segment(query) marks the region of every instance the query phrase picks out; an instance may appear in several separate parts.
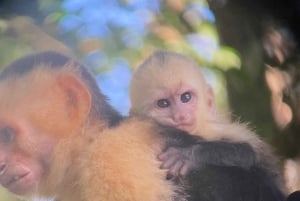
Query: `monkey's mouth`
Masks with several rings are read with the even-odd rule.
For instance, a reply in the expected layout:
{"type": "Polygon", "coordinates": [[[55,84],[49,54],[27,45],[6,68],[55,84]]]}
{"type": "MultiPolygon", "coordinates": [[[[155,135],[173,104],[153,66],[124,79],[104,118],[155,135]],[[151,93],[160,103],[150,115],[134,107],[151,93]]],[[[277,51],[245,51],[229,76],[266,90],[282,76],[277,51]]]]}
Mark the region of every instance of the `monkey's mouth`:
{"type": "Polygon", "coordinates": [[[183,130],[189,132],[193,130],[193,125],[191,124],[179,124],[175,126],[177,129],[183,130]]]}
{"type": "Polygon", "coordinates": [[[30,179],[29,176],[29,172],[28,172],[18,175],[11,176],[5,184],[3,184],[4,187],[8,189],[12,192],[18,194],[23,191],[23,188],[28,185],[29,184],[27,184],[30,179]],[[26,179],[27,178],[29,179],[26,179]]]}
{"type": "Polygon", "coordinates": [[[30,173],[25,173],[25,174],[14,176],[13,176],[7,184],[8,186],[16,182],[17,182],[28,175],[30,173]]]}

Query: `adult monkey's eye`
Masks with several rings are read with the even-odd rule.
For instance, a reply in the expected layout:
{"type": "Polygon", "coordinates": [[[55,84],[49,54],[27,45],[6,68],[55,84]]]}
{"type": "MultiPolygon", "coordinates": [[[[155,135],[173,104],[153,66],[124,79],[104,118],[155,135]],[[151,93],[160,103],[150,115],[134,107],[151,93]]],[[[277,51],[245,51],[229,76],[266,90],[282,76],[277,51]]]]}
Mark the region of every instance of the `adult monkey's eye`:
{"type": "Polygon", "coordinates": [[[169,106],[170,104],[170,102],[166,99],[161,99],[157,101],[157,106],[161,108],[165,108],[169,106]]]}
{"type": "Polygon", "coordinates": [[[192,98],[192,94],[190,92],[186,92],[182,94],[180,98],[183,103],[189,102],[192,98]]]}
{"type": "Polygon", "coordinates": [[[1,141],[6,144],[8,144],[12,142],[14,138],[15,134],[15,132],[12,128],[8,127],[3,127],[5,128],[1,128],[0,131],[0,141],[1,141]]]}

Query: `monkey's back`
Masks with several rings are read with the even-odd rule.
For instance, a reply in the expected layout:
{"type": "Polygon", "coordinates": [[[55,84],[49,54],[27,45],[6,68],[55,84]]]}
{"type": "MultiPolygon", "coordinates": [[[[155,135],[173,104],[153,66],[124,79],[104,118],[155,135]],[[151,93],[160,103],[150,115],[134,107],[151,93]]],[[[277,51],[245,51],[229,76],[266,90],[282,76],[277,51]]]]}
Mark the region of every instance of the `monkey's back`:
{"type": "Polygon", "coordinates": [[[166,175],[165,171],[159,168],[160,164],[156,156],[161,152],[164,142],[163,137],[158,134],[159,128],[156,128],[156,125],[142,120],[138,120],[134,118],[130,118],[121,123],[118,127],[104,130],[93,144],[89,148],[88,156],[83,173],[84,196],[87,201],[93,200],[114,201],[169,201],[173,200],[176,191],[175,186],[165,179],[166,175]]]}

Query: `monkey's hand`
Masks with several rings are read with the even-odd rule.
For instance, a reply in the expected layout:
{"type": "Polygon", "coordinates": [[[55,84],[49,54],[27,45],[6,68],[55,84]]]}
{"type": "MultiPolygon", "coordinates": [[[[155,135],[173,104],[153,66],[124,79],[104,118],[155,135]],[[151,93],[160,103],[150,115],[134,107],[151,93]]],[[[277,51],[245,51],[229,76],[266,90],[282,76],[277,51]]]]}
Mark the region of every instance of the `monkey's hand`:
{"type": "Polygon", "coordinates": [[[174,177],[183,177],[188,175],[191,171],[195,171],[199,170],[206,165],[229,166],[235,166],[243,168],[248,169],[253,166],[256,162],[256,156],[254,151],[249,144],[245,143],[237,143],[221,141],[202,141],[198,140],[196,143],[183,146],[168,146],[157,158],[162,161],[161,169],[168,169],[167,179],[174,177]]]}
{"type": "Polygon", "coordinates": [[[185,147],[169,147],[163,152],[158,156],[158,159],[162,161],[161,167],[160,168],[164,169],[168,169],[167,179],[170,179],[174,177],[183,177],[187,175],[190,171],[196,168],[196,161],[194,155],[194,150],[196,149],[196,145],[191,145],[193,146],[185,147]]]}

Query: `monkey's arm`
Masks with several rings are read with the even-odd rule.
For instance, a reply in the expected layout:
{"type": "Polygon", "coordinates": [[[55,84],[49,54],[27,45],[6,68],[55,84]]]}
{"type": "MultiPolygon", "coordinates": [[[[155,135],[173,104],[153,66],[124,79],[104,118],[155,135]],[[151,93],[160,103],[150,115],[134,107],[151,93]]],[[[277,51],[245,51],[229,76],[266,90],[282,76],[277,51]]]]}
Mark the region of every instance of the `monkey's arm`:
{"type": "Polygon", "coordinates": [[[254,151],[249,144],[245,143],[237,143],[222,141],[206,141],[198,139],[192,144],[186,145],[173,145],[167,146],[166,150],[157,157],[163,162],[161,168],[165,169],[169,169],[169,176],[184,176],[193,170],[197,170],[206,165],[234,166],[241,167],[247,169],[254,165],[256,162],[256,156],[254,151]]]}

